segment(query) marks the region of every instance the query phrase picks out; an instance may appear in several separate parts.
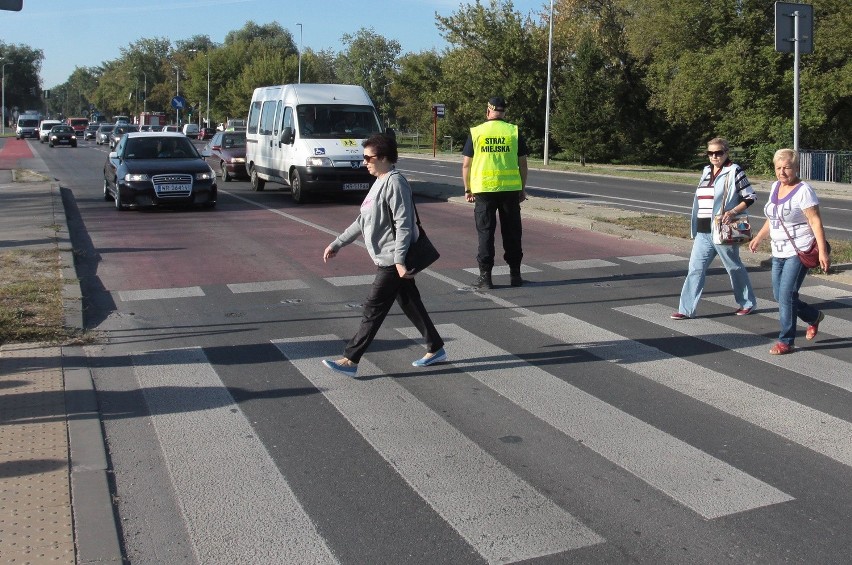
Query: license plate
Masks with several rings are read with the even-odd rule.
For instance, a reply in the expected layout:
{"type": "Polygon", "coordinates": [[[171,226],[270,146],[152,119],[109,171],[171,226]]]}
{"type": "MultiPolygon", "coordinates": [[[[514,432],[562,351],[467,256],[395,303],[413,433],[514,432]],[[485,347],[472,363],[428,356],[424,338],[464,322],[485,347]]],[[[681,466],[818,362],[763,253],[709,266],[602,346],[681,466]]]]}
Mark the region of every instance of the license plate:
{"type": "Polygon", "coordinates": [[[157,192],[182,192],[187,191],[190,189],[189,185],[183,184],[163,184],[157,186],[157,192]]]}
{"type": "Polygon", "coordinates": [[[343,191],[350,190],[369,190],[369,183],[343,183],[343,191]]]}

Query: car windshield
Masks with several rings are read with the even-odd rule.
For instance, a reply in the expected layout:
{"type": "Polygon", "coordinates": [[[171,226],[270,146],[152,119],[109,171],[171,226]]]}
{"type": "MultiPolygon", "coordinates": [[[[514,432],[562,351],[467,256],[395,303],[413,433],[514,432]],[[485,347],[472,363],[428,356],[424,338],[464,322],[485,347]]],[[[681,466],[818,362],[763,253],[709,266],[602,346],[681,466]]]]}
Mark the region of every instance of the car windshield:
{"type": "Polygon", "coordinates": [[[114,128],[113,133],[114,135],[119,136],[125,133],[132,132],[137,132],[138,130],[137,126],[126,125],[122,125],[114,128]]]}
{"type": "Polygon", "coordinates": [[[246,133],[241,133],[235,132],[223,135],[222,142],[222,147],[226,149],[233,148],[246,148],[246,133]]]}
{"type": "Polygon", "coordinates": [[[73,129],[69,126],[54,126],[51,130],[52,133],[65,133],[73,131],[73,129]]]}
{"type": "Polygon", "coordinates": [[[198,158],[199,154],[190,140],[185,137],[161,137],[151,136],[149,137],[135,137],[127,139],[124,155],[125,159],[167,159],[198,158]]]}
{"type": "Polygon", "coordinates": [[[100,132],[109,132],[113,130],[114,129],[114,125],[101,125],[99,129],[100,132]]]}

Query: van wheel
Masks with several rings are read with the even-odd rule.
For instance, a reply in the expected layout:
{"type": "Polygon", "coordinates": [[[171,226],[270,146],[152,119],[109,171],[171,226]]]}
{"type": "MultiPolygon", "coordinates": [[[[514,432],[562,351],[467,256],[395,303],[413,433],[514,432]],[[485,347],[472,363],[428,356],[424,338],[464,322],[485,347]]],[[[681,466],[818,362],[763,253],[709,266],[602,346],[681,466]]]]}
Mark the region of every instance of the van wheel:
{"type": "Polygon", "coordinates": [[[303,191],[302,180],[299,171],[294,169],[290,176],[291,195],[295,203],[305,203],[305,195],[303,191]]]}
{"type": "Polygon", "coordinates": [[[222,171],[222,177],[224,182],[229,182],[234,178],[230,175],[225,163],[223,161],[219,163],[222,171]]]}
{"type": "Polygon", "coordinates": [[[260,178],[258,175],[256,168],[252,166],[250,175],[251,181],[251,189],[254,191],[263,191],[265,186],[265,180],[260,178]]]}

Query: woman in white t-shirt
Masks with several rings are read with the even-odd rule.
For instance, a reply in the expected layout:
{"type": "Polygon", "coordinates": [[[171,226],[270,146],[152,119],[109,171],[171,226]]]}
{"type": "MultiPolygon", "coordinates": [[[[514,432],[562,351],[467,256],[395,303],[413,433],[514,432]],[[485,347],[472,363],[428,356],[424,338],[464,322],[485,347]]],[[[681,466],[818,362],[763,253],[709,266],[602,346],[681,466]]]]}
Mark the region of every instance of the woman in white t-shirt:
{"type": "Polygon", "coordinates": [[[780,331],[778,342],[769,350],[773,356],[793,352],[797,317],[809,325],[806,331],[806,339],[811,340],[816,337],[820,323],[824,318],[824,313],[801,301],[798,292],[808,271],[799,259],[796,249],[806,251],[816,241],[819,252],[820,267],[827,272],[830,266],[830,259],[819,209],[819,201],[812,187],[798,177],[799,170],[798,153],[790,149],[780,149],[774,154],[773,163],[778,182],[774,183],[764,210],[767,220],[749,244],[750,251],[755,252],[760,242],[768,235],[771,241],[773,294],[779,305],[780,331]]]}

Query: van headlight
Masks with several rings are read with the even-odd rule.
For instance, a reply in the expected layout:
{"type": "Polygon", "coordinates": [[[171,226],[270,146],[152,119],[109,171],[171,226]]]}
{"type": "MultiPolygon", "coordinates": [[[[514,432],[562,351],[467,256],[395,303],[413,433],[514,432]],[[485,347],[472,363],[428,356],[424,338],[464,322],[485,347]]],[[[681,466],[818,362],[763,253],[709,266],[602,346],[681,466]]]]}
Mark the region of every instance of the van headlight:
{"type": "Polygon", "coordinates": [[[332,167],[333,164],[330,158],[326,157],[314,156],[309,156],[306,160],[306,167],[332,167]]]}

